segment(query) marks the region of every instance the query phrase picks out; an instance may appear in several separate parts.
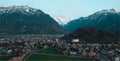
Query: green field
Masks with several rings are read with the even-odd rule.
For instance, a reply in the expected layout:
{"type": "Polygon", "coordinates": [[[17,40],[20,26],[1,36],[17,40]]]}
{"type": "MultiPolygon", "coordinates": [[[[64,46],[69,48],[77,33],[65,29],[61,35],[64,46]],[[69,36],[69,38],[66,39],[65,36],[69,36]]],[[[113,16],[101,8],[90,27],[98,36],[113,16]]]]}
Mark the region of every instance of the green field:
{"type": "Polygon", "coordinates": [[[25,58],[25,61],[94,61],[91,59],[82,58],[74,57],[70,57],[58,55],[60,54],[52,47],[48,47],[46,48],[45,48],[41,50],[37,53],[34,53],[29,56],[30,57],[25,58]]]}
{"type": "Polygon", "coordinates": [[[59,56],[49,55],[37,54],[33,54],[24,61],[94,61],[91,59],[79,58],[73,57],[59,56]]]}
{"type": "Polygon", "coordinates": [[[0,56],[0,61],[6,61],[10,60],[13,56],[0,56]]]}
{"type": "Polygon", "coordinates": [[[53,47],[49,47],[45,48],[39,51],[39,53],[50,54],[52,54],[59,55],[60,53],[56,51],[53,47]]]}

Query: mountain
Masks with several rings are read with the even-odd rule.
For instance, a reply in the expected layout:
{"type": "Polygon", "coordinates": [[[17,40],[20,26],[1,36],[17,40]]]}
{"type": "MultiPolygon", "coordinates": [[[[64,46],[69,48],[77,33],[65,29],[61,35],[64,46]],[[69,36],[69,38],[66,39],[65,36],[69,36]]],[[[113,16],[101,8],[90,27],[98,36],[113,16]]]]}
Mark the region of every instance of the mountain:
{"type": "Polygon", "coordinates": [[[89,27],[84,27],[75,31],[65,35],[62,39],[67,40],[69,42],[74,39],[79,39],[81,43],[111,43],[117,41],[119,41],[120,39],[119,40],[120,36],[120,35],[117,35],[113,33],[104,31],[96,30],[95,28],[89,27]]]}
{"type": "Polygon", "coordinates": [[[70,21],[73,19],[63,16],[58,16],[54,18],[60,25],[65,25],[70,21]]]}
{"type": "Polygon", "coordinates": [[[0,34],[62,34],[64,31],[54,19],[50,16],[42,11],[41,10],[32,8],[28,6],[11,6],[9,7],[0,7],[0,34]]]}
{"type": "Polygon", "coordinates": [[[64,26],[64,29],[68,31],[74,31],[80,28],[87,27],[85,26],[90,26],[98,30],[107,31],[115,33],[119,34],[118,33],[120,34],[120,12],[117,11],[113,9],[109,9],[111,10],[102,10],[97,12],[93,14],[88,16],[89,17],[81,17],[78,19],[76,19],[72,21],[68,22],[68,24],[64,26]]]}

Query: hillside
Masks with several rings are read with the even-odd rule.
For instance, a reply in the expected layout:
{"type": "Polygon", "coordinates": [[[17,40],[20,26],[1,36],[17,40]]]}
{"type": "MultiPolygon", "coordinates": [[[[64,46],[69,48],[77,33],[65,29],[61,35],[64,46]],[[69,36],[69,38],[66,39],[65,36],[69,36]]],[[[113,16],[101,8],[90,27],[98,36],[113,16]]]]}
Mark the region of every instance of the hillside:
{"type": "Polygon", "coordinates": [[[110,43],[120,40],[120,38],[119,40],[120,36],[109,32],[96,30],[95,28],[89,27],[85,27],[81,29],[79,29],[69,34],[65,35],[62,39],[70,41],[71,40],[76,39],[80,39],[80,42],[86,43],[90,42],[88,43],[110,43]]]}

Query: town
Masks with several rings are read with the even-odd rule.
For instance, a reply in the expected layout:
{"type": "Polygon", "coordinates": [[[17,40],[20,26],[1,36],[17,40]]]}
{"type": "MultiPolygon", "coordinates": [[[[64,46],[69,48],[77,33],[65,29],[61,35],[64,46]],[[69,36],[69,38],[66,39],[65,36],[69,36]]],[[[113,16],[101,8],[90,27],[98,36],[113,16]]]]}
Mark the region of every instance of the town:
{"type": "Polygon", "coordinates": [[[11,60],[16,60],[16,61],[20,60],[24,60],[24,58],[28,56],[32,53],[40,53],[40,50],[50,47],[54,48],[59,54],[59,55],[63,56],[78,57],[82,58],[93,59],[95,61],[115,61],[120,59],[120,41],[114,43],[108,44],[92,43],[85,43],[87,44],[80,43],[80,40],[79,39],[75,39],[71,40],[71,42],[64,41],[59,38],[63,37],[63,35],[40,35],[34,36],[36,35],[31,36],[27,35],[29,36],[4,36],[0,37],[0,56],[12,56],[12,58],[15,57],[15,58],[11,60]]]}

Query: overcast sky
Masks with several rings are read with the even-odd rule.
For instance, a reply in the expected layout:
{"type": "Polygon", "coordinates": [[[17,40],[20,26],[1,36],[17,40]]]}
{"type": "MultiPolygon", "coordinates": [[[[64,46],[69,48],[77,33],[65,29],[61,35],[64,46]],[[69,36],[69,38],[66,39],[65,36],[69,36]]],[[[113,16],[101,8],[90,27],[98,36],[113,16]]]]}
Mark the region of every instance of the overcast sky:
{"type": "Polygon", "coordinates": [[[53,17],[55,17],[61,15],[72,18],[73,19],[79,18],[79,17],[83,16],[87,16],[97,11],[99,11],[103,9],[109,9],[113,8],[117,10],[120,10],[120,0],[0,0],[0,6],[6,6],[4,7],[9,6],[15,5],[18,6],[23,5],[27,5],[31,7],[39,9],[48,14],[52,16],[53,17]]]}

